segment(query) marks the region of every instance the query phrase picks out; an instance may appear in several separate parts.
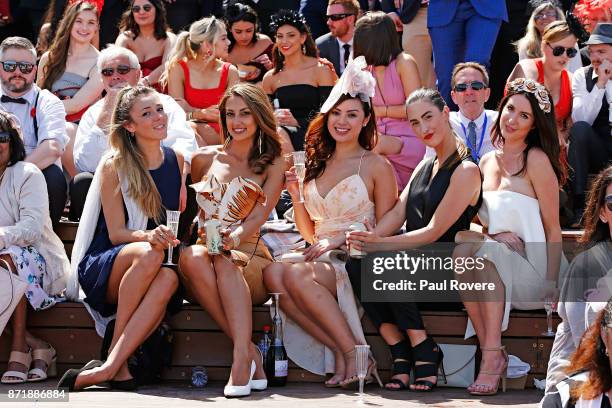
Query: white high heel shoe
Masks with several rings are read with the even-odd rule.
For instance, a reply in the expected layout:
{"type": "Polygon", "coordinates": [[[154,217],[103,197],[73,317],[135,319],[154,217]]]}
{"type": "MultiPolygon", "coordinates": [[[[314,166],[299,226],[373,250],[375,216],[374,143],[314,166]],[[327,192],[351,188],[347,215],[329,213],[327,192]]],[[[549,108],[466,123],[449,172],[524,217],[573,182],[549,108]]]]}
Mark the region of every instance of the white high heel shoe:
{"type": "MultiPolygon", "coordinates": [[[[262,378],[264,379],[251,379],[250,384],[252,390],[257,391],[263,391],[267,389],[268,382],[267,378],[262,378]]],[[[257,348],[258,352],[259,352],[262,364],[263,366],[263,355],[260,350],[261,349],[257,348]]]]}
{"type": "Polygon", "coordinates": [[[224,388],[224,396],[227,398],[231,398],[242,397],[250,395],[251,389],[251,384],[254,373],[256,369],[256,363],[252,360],[251,364],[251,368],[249,380],[246,385],[239,386],[237,385],[226,385],[224,388]]]}

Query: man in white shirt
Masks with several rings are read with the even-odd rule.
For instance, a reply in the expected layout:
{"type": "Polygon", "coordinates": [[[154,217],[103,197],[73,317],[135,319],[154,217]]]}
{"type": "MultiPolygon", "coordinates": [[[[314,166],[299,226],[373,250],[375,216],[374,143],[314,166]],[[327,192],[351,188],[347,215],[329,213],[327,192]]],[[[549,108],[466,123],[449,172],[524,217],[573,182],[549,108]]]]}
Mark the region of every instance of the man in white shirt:
{"type": "Polygon", "coordinates": [[[67,138],[66,133],[65,110],[62,101],[47,90],[41,90],[34,82],[36,75],[36,52],[32,43],[24,37],[7,37],[0,45],[0,108],[14,115],[17,119],[22,131],[26,153],[26,161],[33,163],[42,171],[46,181],[49,198],[50,216],[54,227],[57,226],[65,206],[67,186],[61,166],[60,158],[67,138]]]}
{"type": "MultiPolygon", "coordinates": [[[[106,93],[105,97],[94,104],[83,115],[75,138],[74,151],[74,157],[75,165],[79,173],[71,183],[71,205],[69,218],[75,221],[79,219],[83,208],[85,198],[95,171],[100,160],[109,147],[108,137],[112,114],[114,110],[118,93],[124,86],[137,86],[141,76],[141,71],[137,56],[131,51],[122,47],[111,45],[100,52],[97,64],[100,71],[106,93]]],[[[163,140],[162,144],[182,153],[185,160],[185,167],[183,171],[183,185],[181,189],[181,208],[185,208],[186,196],[185,180],[190,171],[191,156],[197,148],[194,131],[187,122],[185,112],[174,99],[166,95],[160,94],[164,110],[168,116],[168,137],[163,140]]]]}
{"type": "Polygon", "coordinates": [[[574,123],[570,133],[570,141],[568,151],[568,159],[571,170],[570,177],[570,186],[573,197],[574,211],[574,218],[569,226],[578,227],[584,210],[586,193],[589,173],[597,173],[607,165],[612,159],[612,112],[610,108],[612,100],[612,23],[599,23],[591,34],[589,40],[585,43],[588,47],[591,60],[591,65],[578,70],[574,73],[572,83],[573,102],[572,119],[574,123]]]}
{"type": "MultiPolygon", "coordinates": [[[[452,88],[451,95],[452,99],[459,106],[459,111],[450,113],[451,124],[456,134],[461,137],[470,150],[474,160],[477,164],[481,157],[488,152],[494,150],[491,138],[491,129],[497,119],[498,112],[490,110],[485,110],[484,106],[490,95],[489,80],[488,73],[483,65],[473,62],[464,62],[456,65],[452,74],[451,84],[452,88]]],[[[435,152],[432,148],[427,147],[424,159],[435,156],[435,152]]]]}
{"type": "Polygon", "coordinates": [[[355,25],[360,9],[358,0],[330,0],[327,9],[327,24],[330,32],[316,39],[316,44],[321,57],[331,61],[338,76],[341,75],[349,61],[352,60],[353,50],[353,38],[355,25]]]}

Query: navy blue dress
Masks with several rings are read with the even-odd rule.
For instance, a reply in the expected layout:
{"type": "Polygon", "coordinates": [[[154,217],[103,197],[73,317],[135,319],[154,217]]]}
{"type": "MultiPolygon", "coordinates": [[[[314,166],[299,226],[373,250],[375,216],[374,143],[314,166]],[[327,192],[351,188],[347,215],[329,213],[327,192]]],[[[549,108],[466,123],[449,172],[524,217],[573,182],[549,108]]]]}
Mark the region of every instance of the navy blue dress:
{"type": "MultiPolygon", "coordinates": [[[[79,283],[87,297],[83,300],[104,316],[112,316],[116,311],[116,305],[106,304],[106,296],[108,281],[116,256],[126,244],[113,245],[110,240],[104,214],[101,209],[94,237],[85,255],[78,266],[79,283]]],[[[176,155],[172,149],[163,146],[164,160],[160,167],[149,171],[160,194],[164,209],[171,210],[179,210],[181,176],[176,155]]],[[[155,229],[158,225],[153,219],[149,219],[147,225],[148,230],[155,229]]],[[[165,224],[166,220],[165,211],[163,212],[160,224],[165,224]]],[[[127,211],[124,204],[125,219],[127,224],[127,211]]]]}

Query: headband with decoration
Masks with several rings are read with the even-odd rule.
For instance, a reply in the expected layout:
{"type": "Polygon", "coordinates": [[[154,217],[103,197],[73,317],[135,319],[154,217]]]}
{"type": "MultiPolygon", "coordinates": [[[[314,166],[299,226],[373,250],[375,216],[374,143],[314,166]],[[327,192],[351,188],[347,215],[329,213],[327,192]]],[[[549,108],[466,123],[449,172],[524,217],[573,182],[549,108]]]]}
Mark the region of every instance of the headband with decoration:
{"type": "Polygon", "coordinates": [[[353,97],[358,97],[364,102],[370,104],[370,99],[375,95],[376,81],[370,72],[366,70],[367,64],[364,56],[360,56],[350,61],[341,76],[333,88],[329,96],[321,108],[319,112],[326,113],[334,107],[342,95],[347,94],[353,97]]]}
{"type": "Polygon", "coordinates": [[[531,79],[521,78],[517,78],[506,85],[506,89],[507,93],[516,93],[525,92],[533,94],[535,97],[541,110],[546,113],[551,113],[551,105],[549,93],[543,85],[531,79]]]}
{"type": "Polygon", "coordinates": [[[301,13],[291,10],[283,9],[271,16],[270,23],[270,29],[274,34],[282,25],[290,25],[296,28],[301,32],[305,32],[307,28],[306,20],[301,13]]]}

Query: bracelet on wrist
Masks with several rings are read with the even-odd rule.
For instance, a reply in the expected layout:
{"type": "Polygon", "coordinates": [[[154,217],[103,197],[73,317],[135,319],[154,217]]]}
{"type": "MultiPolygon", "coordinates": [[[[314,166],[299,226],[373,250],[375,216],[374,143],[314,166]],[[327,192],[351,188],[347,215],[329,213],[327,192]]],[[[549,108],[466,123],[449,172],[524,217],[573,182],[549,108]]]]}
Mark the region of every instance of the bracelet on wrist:
{"type": "Polygon", "coordinates": [[[191,111],[189,112],[188,113],[188,120],[191,121],[194,119],[193,116],[193,112],[191,111]]]}

